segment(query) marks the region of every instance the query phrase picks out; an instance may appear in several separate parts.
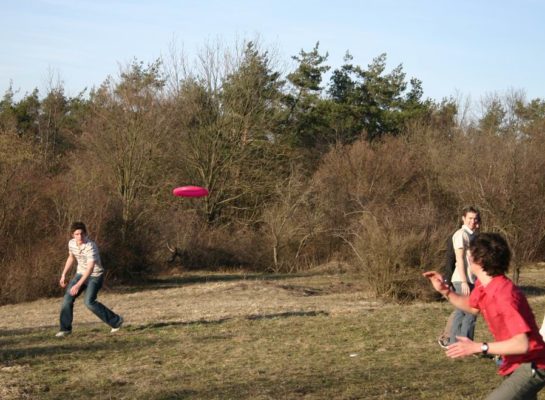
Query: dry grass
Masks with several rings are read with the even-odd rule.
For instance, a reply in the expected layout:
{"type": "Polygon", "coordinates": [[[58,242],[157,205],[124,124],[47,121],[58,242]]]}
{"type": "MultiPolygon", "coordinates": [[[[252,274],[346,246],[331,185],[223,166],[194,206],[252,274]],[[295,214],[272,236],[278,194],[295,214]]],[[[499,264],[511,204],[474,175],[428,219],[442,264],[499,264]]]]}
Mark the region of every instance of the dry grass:
{"type": "MultiPolygon", "coordinates": [[[[158,279],[137,287],[119,287],[114,291],[101,291],[99,300],[123,316],[131,326],[141,326],[153,323],[193,322],[221,320],[232,318],[294,312],[311,312],[320,311],[328,314],[360,312],[379,305],[364,292],[355,278],[344,275],[310,275],[299,277],[291,275],[269,275],[217,274],[205,273],[200,275],[189,274],[158,279]]],[[[0,307],[0,320],[4,329],[16,329],[57,327],[60,297],[56,299],[49,299],[0,307]]],[[[75,329],[84,324],[97,324],[97,318],[83,306],[82,302],[78,300],[75,306],[75,329]]]]}
{"type": "MultiPolygon", "coordinates": [[[[126,326],[115,336],[77,301],[73,336],[61,340],[54,338],[60,298],[0,307],[0,399],[288,399],[480,399],[500,380],[491,361],[473,358],[455,361],[446,358],[434,341],[451,309],[444,303],[402,305],[382,304],[369,298],[355,277],[347,274],[294,276],[266,276],[231,274],[195,274],[166,278],[137,287],[128,287],[102,293],[101,300],[126,317],[126,326]]],[[[531,296],[531,302],[539,320],[545,311],[544,281],[542,272],[528,271],[521,282],[531,296]]],[[[476,337],[488,337],[484,324],[479,320],[476,337]]]]}

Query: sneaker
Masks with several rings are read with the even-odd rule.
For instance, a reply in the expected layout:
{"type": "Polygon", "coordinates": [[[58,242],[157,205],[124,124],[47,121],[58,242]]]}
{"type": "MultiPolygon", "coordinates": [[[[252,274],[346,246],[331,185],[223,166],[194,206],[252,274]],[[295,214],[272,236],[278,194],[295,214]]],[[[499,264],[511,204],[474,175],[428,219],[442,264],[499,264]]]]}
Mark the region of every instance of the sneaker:
{"type": "Polygon", "coordinates": [[[120,321],[117,327],[111,329],[110,333],[114,333],[119,331],[120,330],[122,326],[124,321],[123,317],[120,316],[120,321]]]}
{"type": "Polygon", "coordinates": [[[438,339],[438,343],[442,349],[447,349],[449,345],[449,339],[447,338],[443,338],[443,337],[438,339]]]}
{"type": "Polygon", "coordinates": [[[67,336],[71,334],[71,331],[60,331],[54,335],[56,336],[54,337],[62,338],[67,336]]]}

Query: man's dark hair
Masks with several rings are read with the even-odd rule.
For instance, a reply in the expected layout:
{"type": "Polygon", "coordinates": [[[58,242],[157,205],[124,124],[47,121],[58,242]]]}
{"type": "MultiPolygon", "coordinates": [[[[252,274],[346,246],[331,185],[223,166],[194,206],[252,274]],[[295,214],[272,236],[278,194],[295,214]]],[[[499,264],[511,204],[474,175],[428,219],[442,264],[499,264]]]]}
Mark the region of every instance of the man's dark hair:
{"type": "Polygon", "coordinates": [[[84,234],[87,234],[87,230],[85,224],[82,222],[73,222],[70,229],[70,232],[73,233],[77,230],[81,229],[84,234]]]}
{"type": "Polygon", "coordinates": [[[482,266],[483,270],[490,276],[495,276],[505,274],[508,270],[511,258],[511,251],[507,242],[503,236],[497,233],[482,233],[477,235],[470,241],[469,249],[471,256],[475,262],[482,266]]]}
{"type": "Polygon", "coordinates": [[[462,214],[460,214],[464,217],[470,212],[477,214],[480,220],[480,211],[476,208],[472,206],[467,206],[462,209],[462,214]]]}

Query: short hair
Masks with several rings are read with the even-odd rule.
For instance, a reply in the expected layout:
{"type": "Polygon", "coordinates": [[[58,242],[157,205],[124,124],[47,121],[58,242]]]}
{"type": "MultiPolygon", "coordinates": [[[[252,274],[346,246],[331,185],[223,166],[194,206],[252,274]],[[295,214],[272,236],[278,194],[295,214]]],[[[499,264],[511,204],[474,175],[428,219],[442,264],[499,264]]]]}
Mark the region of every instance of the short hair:
{"type": "Polygon", "coordinates": [[[462,209],[462,214],[460,214],[464,217],[470,212],[475,213],[479,218],[480,220],[480,211],[475,207],[471,206],[467,206],[462,209]]]}
{"type": "Polygon", "coordinates": [[[87,230],[85,224],[82,222],[73,222],[71,225],[70,231],[72,235],[76,230],[82,230],[83,234],[87,234],[87,230]]]}
{"type": "Polygon", "coordinates": [[[479,233],[471,241],[469,245],[469,249],[471,256],[475,262],[482,266],[483,270],[490,276],[495,276],[504,274],[508,271],[511,258],[511,251],[505,238],[501,235],[497,233],[479,233]]]}

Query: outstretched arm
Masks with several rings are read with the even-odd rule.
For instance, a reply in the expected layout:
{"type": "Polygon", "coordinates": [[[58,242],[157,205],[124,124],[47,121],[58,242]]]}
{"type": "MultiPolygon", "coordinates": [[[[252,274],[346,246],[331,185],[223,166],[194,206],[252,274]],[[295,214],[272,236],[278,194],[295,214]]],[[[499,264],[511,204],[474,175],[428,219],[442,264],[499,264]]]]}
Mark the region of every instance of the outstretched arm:
{"type": "MultiPolygon", "coordinates": [[[[493,342],[488,344],[488,354],[501,355],[518,355],[527,353],[529,344],[527,333],[520,333],[506,340],[493,342]]],[[[448,346],[446,353],[447,356],[453,358],[458,358],[463,357],[481,352],[481,342],[475,342],[465,337],[457,337],[458,341],[448,346]]]]}
{"type": "Polygon", "coordinates": [[[423,276],[429,279],[431,283],[435,290],[441,294],[453,305],[457,308],[469,313],[474,314],[478,314],[479,310],[470,306],[469,303],[469,296],[461,296],[450,290],[450,288],[444,281],[442,275],[435,271],[428,271],[423,273],[423,276]]]}

